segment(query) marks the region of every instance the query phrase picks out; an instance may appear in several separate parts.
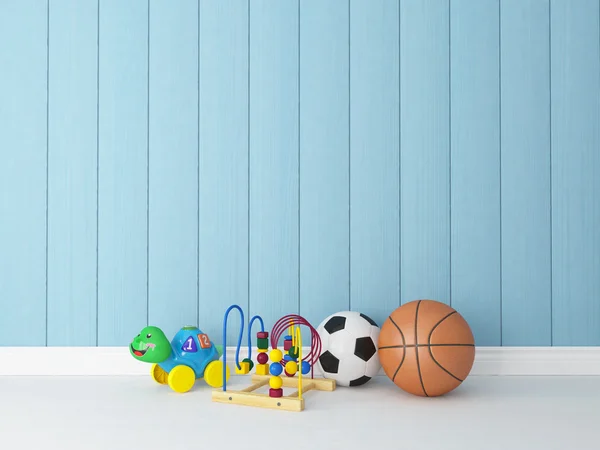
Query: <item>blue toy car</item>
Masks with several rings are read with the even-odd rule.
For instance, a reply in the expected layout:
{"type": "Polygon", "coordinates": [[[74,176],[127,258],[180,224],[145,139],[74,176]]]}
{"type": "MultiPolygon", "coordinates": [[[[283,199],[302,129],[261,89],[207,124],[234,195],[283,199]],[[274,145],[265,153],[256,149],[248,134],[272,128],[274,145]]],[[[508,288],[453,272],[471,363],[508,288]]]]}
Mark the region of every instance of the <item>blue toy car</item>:
{"type": "MultiPolygon", "coordinates": [[[[194,385],[196,380],[203,378],[208,385],[215,388],[223,386],[223,363],[220,359],[223,351],[222,347],[214,345],[206,334],[197,327],[193,326],[187,326],[180,329],[170,342],[160,328],[153,326],[147,326],[133,340],[129,347],[130,352],[134,358],[140,361],[152,364],[151,375],[154,380],[161,384],[168,384],[173,391],[181,393],[189,391],[194,385]]],[[[230,375],[228,366],[226,372],[226,382],[230,375]]]]}

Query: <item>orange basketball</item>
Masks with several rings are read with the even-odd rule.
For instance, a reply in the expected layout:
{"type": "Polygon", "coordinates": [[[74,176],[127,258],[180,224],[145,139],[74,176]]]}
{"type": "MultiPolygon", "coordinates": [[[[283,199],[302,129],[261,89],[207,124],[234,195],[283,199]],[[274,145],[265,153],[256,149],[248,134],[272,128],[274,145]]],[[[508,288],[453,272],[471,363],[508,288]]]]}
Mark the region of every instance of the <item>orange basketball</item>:
{"type": "Polygon", "coordinates": [[[419,396],[433,397],[443,395],[455,389],[466,379],[472,368],[475,355],[475,346],[473,334],[467,322],[456,310],[446,304],[432,300],[415,300],[400,306],[390,315],[382,325],[378,340],[378,355],[385,374],[399,387],[409,393],[419,396]]]}

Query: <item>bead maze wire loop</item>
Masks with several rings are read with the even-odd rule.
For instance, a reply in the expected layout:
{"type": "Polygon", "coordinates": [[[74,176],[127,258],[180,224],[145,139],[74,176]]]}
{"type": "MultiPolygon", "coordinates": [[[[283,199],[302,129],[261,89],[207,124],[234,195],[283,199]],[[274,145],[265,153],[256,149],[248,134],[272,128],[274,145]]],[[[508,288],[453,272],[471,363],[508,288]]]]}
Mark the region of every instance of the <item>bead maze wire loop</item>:
{"type": "MultiPolygon", "coordinates": [[[[317,331],[304,319],[299,316],[292,317],[294,324],[305,325],[311,329],[311,349],[308,355],[302,360],[307,361],[311,364],[312,377],[314,377],[314,365],[316,363],[321,352],[321,341],[317,331]]],[[[277,341],[287,326],[279,323],[272,336],[272,347],[276,349],[277,341]],[[273,343],[274,339],[276,343],[273,343]]],[[[289,316],[284,319],[288,321],[289,316]]]]}
{"type": "Polygon", "coordinates": [[[240,334],[239,332],[238,342],[236,350],[235,363],[238,369],[238,370],[242,368],[239,362],[239,354],[242,342],[243,333],[244,327],[244,314],[242,309],[237,305],[231,305],[226,311],[224,316],[223,329],[223,344],[224,348],[223,353],[223,383],[222,390],[226,392],[226,369],[227,367],[226,362],[227,344],[226,346],[227,334],[227,323],[229,312],[233,309],[237,309],[239,312],[241,317],[240,334]]]}
{"type": "Polygon", "coordinates": [[[271,348],[276,349],[280,338],[284,331],[294,325],[303,325],[308,327],[311,331],[311,349],[308,355],[303,358],[299,357],[299,361],[306,361],[310,363],[311,369],[311,378],[314,378],[314,367],[320,355],[322,347],[319,334],[309,322],[301,316],[294,314],[283,316],[273,327],[271,338],[271,348]]]}
{"type": "MultiPolygon", "coordinates": [[[[252,357],[252,352],[251,348],[252,344],[252,338],[251,333],[252,329],[252,325],[255,320],[259,320],[261,329],[261,332],[265,332],[263,319],[258,315],[255,315],[250,321],[248,327],[248,358],[251,359],[252,357]]],[[[239,370],[239,365],[238,368],[239,370]]]]}
{"type": "Polygon", "coordinates": [[[318,333],[307,320],[300,316],[296,315],[287,315],[282,318],[274,325],[271,337],[271,345],[273,348],[277,348],[277,344],[282,334],[291,322],[292,325],[306,325],[311,331],[312,342],[311,343],[311,351],[304,359],[312,364],[316,363],[320,355],[321,347],[321,341],[318,333]]]}

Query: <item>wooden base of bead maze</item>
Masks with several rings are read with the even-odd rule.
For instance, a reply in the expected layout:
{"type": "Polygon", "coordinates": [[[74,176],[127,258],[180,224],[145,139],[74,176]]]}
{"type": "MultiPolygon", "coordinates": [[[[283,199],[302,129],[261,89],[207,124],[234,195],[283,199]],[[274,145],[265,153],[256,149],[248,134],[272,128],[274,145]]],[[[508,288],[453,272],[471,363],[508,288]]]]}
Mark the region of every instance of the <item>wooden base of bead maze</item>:
{"type": "MultiPolygon", "coordinates": [[[[212,401],[216,402],[283,410],[295,412],[299,412],[304,410],[304,397],[298,399],[298,390],[278,398],[271,397],[267,394],[253,392],[269,384],[270,375],[258,375],[254,374],[250,377],[253,384],[243,389],[236,391],[229,390],[225,391],[217,389],[212,391],[212,401]]],[[[335,390],[336,386],[336,380],[320,378],[307,378],[302,379],[301,384],[302,394],[311,390],[326,391],[330,392],[335,390]]],[[[298,388],[299,381],[298,378],[283,378],[283,387],[294,388],[298,388]]]]}

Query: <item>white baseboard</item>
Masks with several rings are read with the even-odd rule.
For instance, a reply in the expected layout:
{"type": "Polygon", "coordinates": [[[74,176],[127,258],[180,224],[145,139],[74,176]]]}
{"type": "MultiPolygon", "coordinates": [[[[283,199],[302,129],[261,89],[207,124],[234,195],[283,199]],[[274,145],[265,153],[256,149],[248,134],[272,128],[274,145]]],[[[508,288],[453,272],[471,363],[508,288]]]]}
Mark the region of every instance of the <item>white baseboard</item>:
{"type": "MultiPolygon", "coordinates": [[[[127,347],[0,347],[0,376],[121,376],[148,375],[150,365],[137,361],[131,356],[127,347]]],[[[471,376],[530,376],[553,375],[593,375],[600,376],[600,347],[478,347],[471,376]]],[[[226,355],[228,365],[233,369],[235,358],[235,347],[228,347],[226,355]]],[[[247,349],[240,349],[240,360],[247,356],[247,349]]],[[[307,354],[309,349],[305,348],[302,354],[307,354]]],[[[253,360],[257,351],[253,348],[253,360]]]]}

